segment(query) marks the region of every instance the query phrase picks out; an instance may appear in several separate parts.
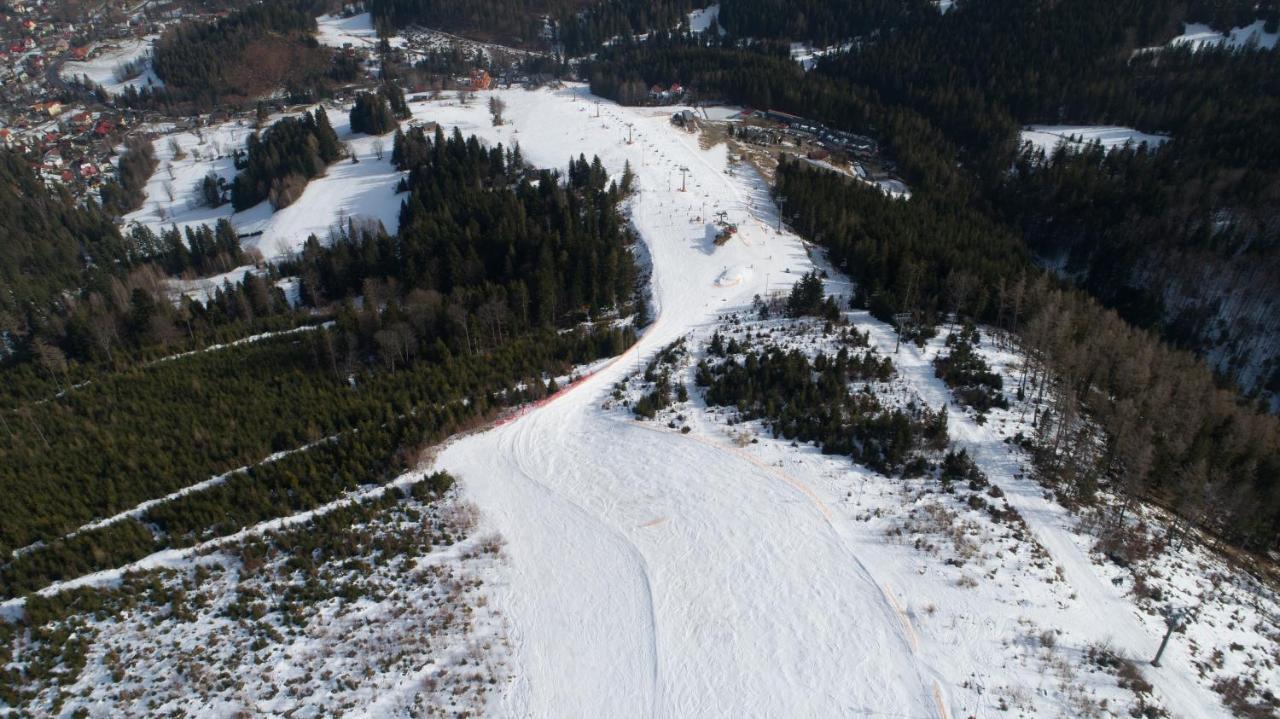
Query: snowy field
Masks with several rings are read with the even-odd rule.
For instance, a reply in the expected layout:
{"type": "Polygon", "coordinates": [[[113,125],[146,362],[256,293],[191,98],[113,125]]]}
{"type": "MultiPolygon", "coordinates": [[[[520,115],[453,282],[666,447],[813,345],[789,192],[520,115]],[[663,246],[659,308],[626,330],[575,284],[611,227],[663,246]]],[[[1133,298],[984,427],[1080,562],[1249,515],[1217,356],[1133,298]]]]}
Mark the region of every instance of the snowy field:
{"type": "Polygon", "coordinates": [[[371,15],[367,12],[347,17],[332,15],[317,17],[317,39],[320,44],[333,47],[341,48],[350,43],[353,47],[372,46],[377,44],[377,34],[372,22],[371,15]]]}
{"type": "Polygon", "coordinates": [[[254,128],[245,120],[236,120],[213,127],[161,136],[154,142],[159,165],[146,186],[147,199],[142,207],[124,218],[125,224],[142,223],[157,232],[174,225],[180,228],[216,223],[219,218],[227,218],[245,238],[245,247],[258,249],[266,259],[275,259],[299,250],[311,233],[327,240],[333,227],[353,219],[381,222],[392,234],[398,229],[400,198],[394,191],[401,174],[391,166],[392,134],[379,137],[351,132],[347,108],[326,108],[327,115],[340,141],[348,145],[360,161],[356,164],[345,158],[329,166],[326,174],[310,181],[298,201],[274,213],[267,200],[236,214],[229,203],[213,209],[204,202],[199,185],[210,171],[229,182],[236,176],[232,153],[244,148],[254,128]],[[378,146],[383,148],[383,159],[377,159],[378,146]]]}
{"type": "MultiPolygon", "coordinates": [[[[717,22],[720,8],[718,3],[701,9],[695,10],[687,15],[688,19],[690,32],[697,34],[703,33],[710,29],[713,22],[717,22]]],[[[719,34],[723,35],[725,31],[721,27],[719,34]]]]}
{"type": "Polygon", "coordinates": [[[1149,148],[1157,147],[1169,140],[1167,136],[1144,133],[1128,127],[1112,126],[1032,125],[1025,128],[1021,133],[1021,143],[1025,145],[1029,144],[1049,155],[1061,144],[1074,152],[1096,143],[1106,150],[1128,145],[1136,147],[1145,146],[1149,148]]]}
{"type": "Polygon", "coordinates": [[[118,95],[130,86],[140,90],[150,86],[162,86],[163,82],[154,73],[150,64],[150,54],[153,43],[158,36],[153,35],[142,39],[131,39],[100,46],[94,49],[92,59],[84,61],[68,61],[60,68],[60,75],[66,80],[78,80],[86,78],[93,83],[102,86],[109,94],[118,95]],[[121,71],[126,64],[145,59],[146,65],[141,74],[129,79],[121,79],[121,71]]]}
{"type": "Polygon", "coordinates": [[[1194,50],[1219,47],[1230,49],[1252,49],[1268,50],[1276,47],[1280,33],[1269,33],[1265,31],[1263,20],[1258,20],[1250,25],[1234,28],[1228,33],[1218,32],[1203,24],[1197,23],[1184,23],[1184,32],[1169,43],[1171,47],[1188,46],[1194,50]]]}

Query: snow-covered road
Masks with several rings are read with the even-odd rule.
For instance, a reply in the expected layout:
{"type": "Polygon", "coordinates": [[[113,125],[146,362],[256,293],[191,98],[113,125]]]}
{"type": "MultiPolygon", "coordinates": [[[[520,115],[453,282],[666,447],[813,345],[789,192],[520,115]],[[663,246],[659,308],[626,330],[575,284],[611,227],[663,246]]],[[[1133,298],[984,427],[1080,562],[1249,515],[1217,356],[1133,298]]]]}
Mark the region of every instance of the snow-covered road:
{"type": "Polygon", "coordinates": [[[653,429],[600,408],[615,383],[672,340],[763,293],[767,282],[788,283],[809,264],[799,239],[768,227],[769,200],[759,180],[743,171],[730,175],[724,147],[700,151],[694,137],[670,130],[665,115],[576,99],[571,89],[554,93],[504,93],[512,126],[492,129],[482,108],[423,106],[421,116],[497,141],[518,140],[526,157],[539,166],[563,166],[572,154],[598,154],[611,172],[619,173],[628,159],[640,180],[631,215],[652,256],[657,321],[632,350],[540,409],[497,429],[460,440],[443,452],[437,463],[459,475],[471,496],[507,540],[513,577],[502,600],[514,626],[518,680],[504,698],[503,714],[522,716],[815,716],[823,715],[942,716],[939,686],[916,655],[909,620],[862,566],[817,496],[766,465],[725,445],[653,429]],[[740,225],[740,237],[719,249],[707,241],[701,217],[723,210],[740,225]],[[681,168],[686,168],[688,191],[680,192],[681,168]],[[625,143],[628,122],[634,126],[634,144],[625,143]],[[728,272],[742,281],[716,282],[728,272]]]}

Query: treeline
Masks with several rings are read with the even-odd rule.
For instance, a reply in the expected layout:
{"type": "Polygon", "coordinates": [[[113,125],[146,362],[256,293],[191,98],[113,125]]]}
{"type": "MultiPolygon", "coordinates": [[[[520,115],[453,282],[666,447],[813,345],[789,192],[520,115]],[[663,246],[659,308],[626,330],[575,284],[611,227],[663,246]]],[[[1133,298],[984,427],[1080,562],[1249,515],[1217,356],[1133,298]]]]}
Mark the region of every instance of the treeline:
{"type": "MultiPolygon", "coordinates": [[[[785,216],[799,231],[830,250],[833,263],[856,279],[859,294],[882,320],[897,312],[911,312],[924,323],[936,323],[944,312],[979,320],[1017,334],[1029,359],[1016,393],[1049,403],[1036,418],[1037,436],[1027,438],[1041,476],[1074,501],[1093,502],[1099,486],[1114,490],[1125,504],[1138,498],[1173,506],[1183,517],[1251,549],[1271,549],[1280,541],[1280,421],[1243,403],[1230,391],[1219,389],[1207,367],[1191,354],[1171,349],[1147,332],[1135,328],[1082,292],[1064,288],[1032,264],[1007,233],[995,232],[987,219],[975,212],[938,212],[919,197],[906,202],[893,200],[837,174],[784,162],[778,173],[779,190],[786,194],[785,216]],[[883,230],[905,239],[891,247],[867,235],[883,230]]],[[[980,365],[963,360],[968,350],[955,344],[938,371],[971,396],[977,386],[987,398],[970,396],[970,401],[987,402],[999,388],[980,365]]],[[[956,342],[971,344],[963,335],[956,342]]]]}
{"type": "Polygon", "coordinates": [[[367,6],[376,20],[397,27],[416,25],[463,33],[481,39],[519,46],[540,44],[544,38],[547,16],[585,4],[574,0],[469,0],[463,3],[452,0],[372,0],[367,6]]]}
{"type": "Polygon", "coordinates": [[[873,34],[890,32],[902,26],[936,18],[939,13],[937,5],[927,0],[835,0],[722,0],[718,17],[719,26],[733,37],[748,39],[779,39],[808,42],[818,46],[826,46],[873,34]]]}
{"type": "Polygon", "coordinates": [[[103,209],[110,213],[119,216],[137,209],[142,205],[146,198],[145,188],[158,163],[152,142],[136,135],[126,138],[124,151],[120,156],[117,163],[117,181],[105,183],[100,191],[103,209]]]}
{"type": "Polygon", "coordinates": [[[629,308],[635,293],[635,271],[627,245],[633,240],[618,210],[622,192],[610,181],[599,160],[572,159],[567,177],[546,169],[533,174],[524,165],[517,150],[483,147],[474,136],[466,139],[456,130],[447,138],[439,127],[430,138],[419,127],[396,135],[392,156],[398,167],[409,169],[398,236],[367,230],[342,239],[327,248],[308,241],[294,272],[302,277],[303,296],[314,302],[330,301],[356,291],[369,279],[394,282],[402,294],[414,289],[462,299],[485,317],[485,333],[497,337],[529,327],[548,327],[570,319],[586,319],[629,308]]]}
{"type": "Polygon", "coordinates": [[[582,9],[570,8],[557,16],[557,38],[567,56],[576,57],[591,54],[613,40],[629,44],[633,37],[654,31],[670,32],[687,23],[687,14],[705,6],[692,0],[663,0],[646,2],[642,0],[599,0],[582,9]]]}
{"type": "Polygon", "coordinates": [[[231,200],[236,211],[242,211],[266,199],[278,210],[289,205],[299,197],[310,179],[322,175],[328,165],[341,157],[343,150],[323,108],[319,106],[314,112],[279,120],[263,133],[250,135],[246,149],[242,155],[238,153],[236,165],[239,171],[232,185],[231,200]]]}
{"type": "Polygon", "coordinates": [[[130,238],[136,251],[156,261],[170,276],[179,276],[189,273],[203,276],[222,273],[247,263],[248,257],[241,247],[238,233],[227,218],[220,218],[212,229],[208,225],[188,226],[181,231],[175,226],[157,235],[145,225],[135,225],[130,232],[130,238]]]}
{"type": "Polygon", "coordinates": [[[315,18],[323,8],[311,0],[273,0],[248,6],[212,22],[186,22],[167,31],[154,45],[153,70],[165,83],[139,91],[131,87],[122,94],[121,101],[128,106],[153,107],[207,111],[229,105],[244,105],[261,95],[282,88],[292,97],[313,99],[328,87],[327,76],[331,71],[342,72],[342,67],[333,65],[333,50],[321,47],[311,35],[315,30],[315,18]]]}

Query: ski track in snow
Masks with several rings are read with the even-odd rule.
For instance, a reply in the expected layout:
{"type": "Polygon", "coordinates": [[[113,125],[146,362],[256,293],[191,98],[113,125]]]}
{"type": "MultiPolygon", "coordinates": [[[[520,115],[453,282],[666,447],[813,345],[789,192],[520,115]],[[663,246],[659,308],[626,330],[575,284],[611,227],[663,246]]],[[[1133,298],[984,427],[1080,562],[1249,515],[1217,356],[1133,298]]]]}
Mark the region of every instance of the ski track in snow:
{"type": "MultiPolygon", "coordinates": [[[[742,167],[729,172],[724,146],[702,152],[693,137],[668,128],[665,114],[590,99],[580,87],[557,91],[503,93],[510,125],[493,129],[481,104],[415,104],[415,115],[510,145],[515,140],[534,165],[562,167],[571,155],[596,153],[616,177],[629,160],[641,189],[630,205],[631,216],[653,259],[653,300],[659,316],[634,348],[553,401],[501,427],[454,442],[439,457],[438,466],[453,471],[507,542],[513,577],[501,601],[513,624],[518,679],[502,699],[504,714],[523,716],[952,716],[943,676],[964,677],[966,670],[943,644],[920,641],[898,591],[873,575],[857,554],[856,527],[831,512],[819,494],[788,474],[720,441],[656,429],[601,408],[612,386],[669,343],[694,329],[707,329],[721,312],[746,307],[754,295],[789,284],[812,265],[799,237],[772,229],[777,214],[760,179],[742,167]],[[721,209],[740,225],[739,237],[719,249],[706,241],[703,220],[721,209]],[[717,283],[731,267],[741,282],[717,283]],[[688,192],[680,192],[681,168],[687,168],[688,192]],[[625,143],[628,125],[634,126],[636,144],[625,143]]],[[[1079,593],[1075,608],[1082,625],[1134,657],[1149,654],[1157,644],[1117,589],[1103,584],[1086,554],[1071,540],[1070,516],[1030,480],[993,426],[981,427],[953,407],[953,438],[976,454],[1079,593]]],[[[1175,716],[1201,716],[1221,711],[1216,696],[1195,682],[1185,657],[1175,645],[1166,656],[1166,670],[1146,674],[1175,716]]],[[[922,352],[906,346],[894,360],[931,405],[948,405],[951,398],[922,352]]],[[[867,317],[879,344],[892,343],[891,329],[867,317]]]]}
{"type": "Polygon", "coordinates": [[[599,408],[609,389],[649,355],[696,326],[708,326],[725,308],[745,306],[766,285],[803,271],[809,263],[798,237],[774,232],[766,190],[752,174],[726,175],[726,150],[700,151],[694,137],[670,130],[665,113],[629,109],[575,100],[576,87],[554,93],[505,93],[512,126],[492,128],[483,107],[415,106],[416,114],[507,145],[516,140],[534,165],[562,167],[572,154],[597,154],[615,176],[629,159],[640,184],[630,214],[654,259],[653,291],[658,318],[634,348],[549,404],[509,424],[453,443],[439,456],[438,465],[454,472],[506,540],[513,574],[505,608],[512,620],[518,679],[503,699],[505,714],[524,716],[817,716],[822,714],[945,717],[943,690],[916,650],[910,620],[859,560],[820,496],[743,452],[707,439],[661,432],[599,408]],[[707,240],[702,220],[721,209],[740,225],[740,237],[719,249],[707,240]],[[715,282],[732,266],[743,280],[727,285],[715,282]],[[635,144],[625,144],[626,123],[634,124],[635,144]],[[680,192],[680,167],[686,167],[688,192],[680,192]]]}

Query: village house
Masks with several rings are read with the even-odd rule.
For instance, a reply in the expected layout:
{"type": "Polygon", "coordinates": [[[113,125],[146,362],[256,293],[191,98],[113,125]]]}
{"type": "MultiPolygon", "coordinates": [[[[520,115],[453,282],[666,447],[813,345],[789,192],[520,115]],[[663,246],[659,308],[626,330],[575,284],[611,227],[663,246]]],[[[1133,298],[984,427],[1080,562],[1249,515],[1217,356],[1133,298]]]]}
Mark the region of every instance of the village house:
{"type": "Polygon", "coordinates": [[[32,110],[37,113],[46,115],[51,117],[55,117],[62,112],[63,107],[61,102],[54,100],[37,102],[32,106],[32,110]]]}
{"type": "Polygon", "coordinates": [[[486,69],[475,69],[470,72],[469,83],[471,90],[489,90],[492,83],[492,78],[486,69]]]}

